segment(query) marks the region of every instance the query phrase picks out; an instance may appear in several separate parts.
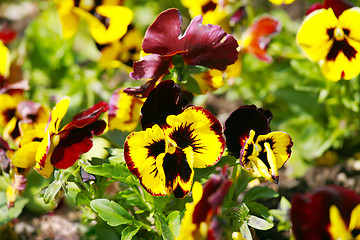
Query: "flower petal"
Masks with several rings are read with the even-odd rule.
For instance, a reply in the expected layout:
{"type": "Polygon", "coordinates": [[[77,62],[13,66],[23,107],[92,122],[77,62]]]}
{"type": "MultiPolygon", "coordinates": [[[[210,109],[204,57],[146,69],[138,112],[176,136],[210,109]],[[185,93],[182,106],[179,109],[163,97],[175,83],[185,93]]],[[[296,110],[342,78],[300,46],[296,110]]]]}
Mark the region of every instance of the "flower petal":
{"type": "Polygon", "coordinates": [[[238,44],[234,37],[224,31],[220,26],[208,24],[203,26],[201,16],[196,16],[190,23],[183,37],[185,41],[185,49],[188,51],[182,55],[185,63],[192,65],[199,65],[220,70],[225,70],[227,66],[233,64],[237,60],[238,56],[237,48],[238,44]]]}
{"type": "Polygon", "coordinates": [[[346,10],[350,8],[355,7],[353,6],[355,5],[350,2],[342,0],[324,0],[324,7],[327,8],[332,8],[333,10],[335,15],[339,18],[340,15],[346,10]]]}
{"type": "Polygon", "coordinates": [[[90,33],[96,42],[100,44],[106,44],[118,40],[126,34],[128,25],[130,24],[133,17],[133,12],[128,8],[123,6],[109,5],[98,6],[95,10],[95,14],[101,18],[106,18],[106,25],[104,25],[102,21],[97,18],[90,13],[79,8],[74,8],[74,12],[85,19],[89,25],[89,29],[90,33]]]}
{"type": "Polygon", "coordinates": [[[328,29],[335,29],[339,24],[338,20],[335,15],[332,9],[320,9],[313,12],[306,17],[301,25],[296,38],[297,42],[308,56],[312,60],[316,62],[326,57],[334,41],[329,37],[328,33],[328,29]]]}
{"type": "Polygon", "coordinates": [[[118,88],[112,95],[109,105],[109,129],[111,130],[116,129],[129,132],[134,131],[138,125],[140,121],[140,110],[144,103],[144,99],[132,96],[124,93],[122,88],[118,88]]]}
{"type": "Polygon", "coordinates": [[[259,19],[250,26],[242,36],[240,42],[246,52],[253,54],[261,60],[267,62],[271,62],[272,58],[266,52],[268,46],[270,41],[270,38],[281,31],[282,26],[280,21],[271,17],[267,16],[259,19]]]}
{"type": "Polygon", "coordinates": [[[137,177],[144,188],[151,194],[157,196],[163,196],[170,193],[165,185],[165,181],[163,175],[161,178],[160,174],[164,175],[161,164],[159,162],[165,157],[166,139],[163,131],[157,124],[151,127],[153,128],[148,128],[144,131],[131,133],[126,139],[124,147],[124,157],[127,165],[131,173],[137,177]]]}
{"type": "Polygon", "coordinates": [[[237,158],[239,158],[241,149],[249,135],[250,130],[254,130],[258,134],[266,134],[271,130],[269,125],[272,118],[272,114],[269,110],[265,110],[261,108],[258,108],[254,105],[245,105],[240,107],[231,114],[225,123],[225,127],[224,134],[226,138],[226,142],[228,150],[237,158]]]}
{"type": "Polygon", "coordinates": [[[182,110],[182,103],[181,88],[175,83],[171,80],[167,80],[158,84],[149,94],[141,110],[142,115],[141,122],[143,129],[150,127],[155,124],[162,125],[166,124],[166,120],[167,116],[171,115],[175,115],[179,114],[182,110]]]}
{"type": "Polygon", "coordinates": [[[167,72],[171,64],[171,57],[164,57],[157,54],[151,54],[141,58],[140,61],[138,61],[134,62],[133,68],[133,72],[130,73],[130,77],[136,80],[145,79],[156,79],[167,72]]]}
{"type": "Polygon", "coordinates": [[[65,126],[63,127],[61,131],[68,131],[75,128],[83,128],[95,122],[100,116],[100,115],[108,110],[108,104],[105,102],[101,101],[90,108],[74,116],[72,121],[65,126]]]}
{"type": "Polygon", "coordinates": [[[181,29],[182,21],[180,13],[177,9],[168,9],[160,14],[156,19],[152,25],[147,29],[142,45],[144,52],[149,53],[154,53],[162,55],[167,55],[180,50],[185,50],[184,45],[184,39],[179,39],[181,34],[181,29]]]}
{"type": "Polygon", "coordinates": [[[32,142],[28,143],[19,148],[15,153],[12,159],[11,158],[11,163],[15,166],[21,168],[28,168],[33,167],[36,163],[35,158],[36,152],[40,144],[40,142],[32,142]]]}
{"type": "Polygon", "coordinates": [[[92,148],[93,144],[91,139],[93,136],[93,134],[99,135],[103,132],[106,126],[105,121],[101,120],[96,120],[96,121],[88,125],[81,128],[72,128],[64,129],[59,132],[60,140],[58,144],[51,155],[51,164],[56,167],[61,169],[65,169],[72,166],[80,157],[80,155],[87,152],[92,148]]]}
{"type": "Polygon", "coordinates": [[[194,153],[194,161],[193,166],[196,168],[202,168],[216,164],[223,154],[225,146],[225,142],[222,136],[222,127],[216,117],[207,110],[200,107],[192,106],[185,109],[182,113],[175,116],[173,115],[168,116],[166,122],[171,128],[165,129],[166,134],[173,140],[174,140],[179,148],[184,149],[191,145],[192,150],[194,153]]]}

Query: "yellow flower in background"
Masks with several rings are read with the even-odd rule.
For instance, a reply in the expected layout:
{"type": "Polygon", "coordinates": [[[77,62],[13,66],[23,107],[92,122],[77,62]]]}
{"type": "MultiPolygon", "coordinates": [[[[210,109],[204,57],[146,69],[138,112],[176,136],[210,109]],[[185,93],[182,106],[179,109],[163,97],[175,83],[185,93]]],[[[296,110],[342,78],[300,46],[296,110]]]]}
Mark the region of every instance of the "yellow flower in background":
{"type": "Polygon", "coordinates": [[[297,42],[311,60],[319,63],[322,72],[326,78],[333,81],[337,81],[341,79],[349,80],[357,76],[360,71],[360,57],[359,53],[360,49],[360,25],[354,23],[360,22],[360,8],[354,7],[346,10],[337,18],[332,8],[326,9],[318,9],[309,14],[304,20],[297,34],[297,42]]]}
{"type": "Polygon", "coordinates": [[[2,74],[2,76],[7,77],[9,73],[10,63],[10,53],[7,47],[0,41],[0,78],[2,74]]]}
{"type": "Polygon", "coordinates": [[[270,2],[277,5],[284,4],[290,4],[294,2],[296,0],[269,0],[270,2]]]}
{"type": "MultiPolygon", "coordinates": [[[[225,4],[221,2],[223,1],[213,0],[181,0],[182,5],[189,9],[190,16],[193,18],[199,15],[203,15],[203,24],[213,24],[222,25],[219,23],[231,14],[226,11],[225,4]]],[[[226,26],[221,26],[224,27],[226,26]]]]}
{"type": "Polygon", "coordinates": [[[118,40],[125,35],[127,31],[127,27],[130,23],[133,17],[133,13],[129,8],[122,6],[121,7],[117,1],[101,1],[100,4],[96,1],[55,0],[55,1],[62,26],[63,37],[66,39],[73,37],[77,31],[80,18],[84,19],[88,25],[90,33],[96,42],[100,44],[106,44],[118,40]]]}
{"type": "Polygon", "coordinates": [[[118,130],[130,132],[134,131],[140,122],[140,115],[141,117],[140,111],[145,99],[140,98],[124,93],[122,88],[118,88],[113,94],[110,101],[109,108],[109,120],[108,122],[110,130],[118,129],[118,130]]]}

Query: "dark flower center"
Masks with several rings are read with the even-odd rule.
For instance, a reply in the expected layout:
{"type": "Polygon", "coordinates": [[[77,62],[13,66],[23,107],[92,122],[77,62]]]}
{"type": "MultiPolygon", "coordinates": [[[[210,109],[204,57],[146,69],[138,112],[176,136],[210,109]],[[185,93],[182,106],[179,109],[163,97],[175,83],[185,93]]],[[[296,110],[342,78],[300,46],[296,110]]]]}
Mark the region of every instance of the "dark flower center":
{"type": "MultiPolygon", "coordinates": [[[[347,39],[345,38],[342,40],[338,41],[334,35],[335,28],[329,28],[331,29],[327,29],[327,36],[328,34],[330,40],[334,39],[333,45],[330,49],[329,53],[327,54],[326,59],[329,61],[335,61],[335,60],[340,52],[343,52],[346,57],[349,61],[355,57],[357,53],[356,49],[350,45],[347,39]]],[[[351,33],[349,29],[342,29],[343,33],[347,36],[351,33]]]]}

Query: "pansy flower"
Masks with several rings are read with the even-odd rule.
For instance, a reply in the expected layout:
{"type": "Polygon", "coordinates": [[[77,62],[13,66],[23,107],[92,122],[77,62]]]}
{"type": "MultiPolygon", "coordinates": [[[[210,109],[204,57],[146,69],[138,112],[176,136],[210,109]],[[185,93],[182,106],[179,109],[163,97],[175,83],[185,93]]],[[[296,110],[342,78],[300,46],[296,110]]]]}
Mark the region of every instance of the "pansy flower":
{"type": "Polygon", "coordinates": [[[203,15],[203,22],[206,24],[210,23],[211,24],[220,24],[225,18],[229,16],[229,12],[226,9],[225,1],[211,0],[202,0],[198,1],[186,0],[181,0],[182,5],[189,9],[190,16],[193,18],[199,15],[203,15]]]}
{"type": "Polygon", "coordinates": [[[225,166],[220,174],[210,176],[209,180],[205,184],[203,188],[199,182],[195,182],[192,193],[193,201],[192,203],[187,203],[185,214],[181,222],[180,236],[176,240],[199,239],[221,239],[222,236],[216,216],[220,211],[222,203],[232,183],[232,181],[227,178],[227,169],[225,166]]]}
{"type": "Polygon", "coordinates": [[[239,41],[240,51],[245,51],[243,52],[249,53],[255,56],[259,59],[266,62],[271,62],[272,60],[271,56],[266,53],[266,51],[269,45],[271,38],[272,37],[281,31],[282,26],[280,21],[272,17],[268,16],[264,16],[256,20],[241,36],[239,41]]]}
{"type": "Polygon", "coordinates": [[[303,21],[297,34],[297,41],[301,48],[312,61],[319,62],[322,73],[328,80],[337,81],[341,79],[349,80],[357,76],[360,71],[360,29],[359,25],[353,23],[360,21],[360,8],[351,6],[350,4],[341,4],[344,2],[339,0],[335,1],[325,1],[324,8],[317,9],[311,12],[303,21]]]}
{"type": "Polygon", "coordinates": [[[118,40],[127,33],[127,28],[133,17],[133,12],[128,8],[123,6],[119,6],[120,2],[102,0],[104,1],[88,1],[80,0],[82,1],[68,0],[55,0],[57,7],[57,11],[61,20],[63,36],[66,39],[70,38],[74,36],[78,28],[80,18],[84,19],[88,25],[90,34],[97,43],[102,44],[107,44],[118,40]]]}
{"type": "MultiPolygon", "coordinates": [[[[169,72],[169,68],[173,67],[174,56],[179,56],[181,61],[186,65],[198,65],[212,69],[225,70],[227,66],[232,64],[236,61],[238,53],[236,49],[238,45],[235,39],[218,26],[209,24],[205,25],[202,24],[202,16],[195,17],[190,23],[184,34],[181,34],[181,29],[182,21],[180,13],[177,9],[168,9],[160,14],[155,21],[147,30],[142,45],[143,51],[148,54],[140,59],[140,61],[135,62],[133,66],[133,72],[129,74],[134,80],[145,79],[149,80],[145,85],[135,88],[126,89],[124,92],[145,96],[155,87],[155,83],[165,74],[169,72]]],[[[177,81],[181,81],[184,76],[179,75],[177,81]]]]}
{"type": "Polygon", "coordinates": [[[294,2],[296,0],[269,0],[270,2],[277,5],[284,4],[290,4],[294,2]]]}
{"type": "Polygon", "coordinates": [[[115,90],[111,97],[109,105],[108,124],[110,130],[117,129],[123,131],[131,132],[135,130],[139,123],[141,114],[140,113],[141,108],[144,102],[144,99],[135,97],[127,94],[123,92],[123,88],[118,88],[120,89],[115,90]]]}
{"type": "Polygon", "coordinates": [[[21,141],[21,147],[15,153],[12,159],[12,164],[18,167],[25,168],[31,167],[35,165],[35,169],[44,177],[49,177],[53,171],[53,167],[64,169],[70,167],[79,159],[80,155],[89,151],[92,146],[92,139],[93,135],[99,135],[104,131],[106,124],[104,120],[98,120],[101,114],[108,110],[108,106],[105,102],[101,102],[86,110],[74,116],[72,121],[59,130],[61,121],[67,111],[69,104],[69,98],[62,98],[53,109],[47,126],[45,132],[41,132],[36,129],[32,131],[28,131],[21,141]]]}
{"type": "Polygon", "coordinates": [[[180,98],[180,87],[171,80],[167,80],[159,84],[149,95],[142,109],[142,118],[141,122],[144,130],[139,132],[133,132],[126,138],[124,149],[124,155],[126,163],[130,171],[139,179],[142,186],[151,194],[156,196],[170,195],[172,192],[176,198],[181,198],[185,197],[189,193],[192,186],[194,174],[193,168],[204,168],[215,164],[221,158],[225,145],[222,135],[222,127],[218,120],[208,111],[200,107],[192,106],[182,109],[180,98]]]}
{"type": "Polygon", "coordinates": [[[235,157],[240,159],[240,165],[245,170],[258,173],[266,179],[272,182],[278,183],[279,178],[278,169],[282,167],[289,158],[291,153],[292,141],[289,135],[284,132],[270,132],[270,122],[272,118],[272,113],[268,110],[258,108],[254,105],[248,105],[240,107],[231,114],[225,123],[225,128],[224,132],[226,139],[227,148],[235,157]]]}
{"type": "Polygon", "coordinates": [[[132,67],[134,62],[140,60],[141,45],[143,37],[141,33],[135,28],[129,24],[127,33],[119,40],[106,45],[97,45],[99,50],[101,50],[101,57],[98,64],[104,68],[120,68],[125,70],[128,72],[132,72],[132,67]]]}
{"type": "Polygon", "coordinates": [[[304,239],[312,240],[319,239],[359,239],[360,221],[359,222],[360,196],[352,190],[333,185],[320,187],[309,193],[301,194],[296,194],[291,201],[292,206],[290,215],[292,224],[292,228],[295,238],[299,240],[304,239]]]}

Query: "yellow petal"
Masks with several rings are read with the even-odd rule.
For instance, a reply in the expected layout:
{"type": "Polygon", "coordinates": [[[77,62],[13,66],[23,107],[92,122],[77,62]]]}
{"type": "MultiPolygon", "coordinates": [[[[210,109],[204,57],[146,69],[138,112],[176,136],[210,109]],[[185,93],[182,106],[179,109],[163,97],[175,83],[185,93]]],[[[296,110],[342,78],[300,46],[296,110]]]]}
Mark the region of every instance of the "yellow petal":
{"type": "Polygon", "coordinates": [[[66,113],[68,109],[70,102],[70,98],[68,97],[63,97],[56,105],[53,109],[51,113],[51,120],[48,126],[48,131],[51,133],[58,132],[61,120],[62,120],[66,113]]]}
{"type": "Polygon", "coordinates": [[[331,8],[327,9],[320,9],[313,12],[306,17],[302,23],[296,37],[297,42],[311,60],[315,61],[319,61],[327,56],[332,45],[334,40],[330,39],[329,35],[327,33],[328,29],[335,28],[339,26],[339,22],[331,8]]]}
{"type": "Polygon", "coordinates": [[[194,153],[194,160],[193,167],[198,168],[202,168],[213,165],[220,159],[223,153],[225,145],[225,142],[222,136],[222,129],[221,125],[215,117],[208,111],[199,107],[188,107],[180,114],[175,116],[173,115],[168,116],[166,121],[172,128],[165,129],[166,135],[170,136],[181,148],[186,148],[189,144],[192,148],[194,153]]]}
{"type": "Polygon", "coordinates": [[[0,41],[0,75],[7,77],[9,73],[10,63],[10,53],[7,47],[0,41]]]}
{"type": "Polygon", "coordinates": [[[113,42],[118,40],[125,35],[128,26],[132,20],[133,16],[133,12],[128,8],[121,6],[110,6],[106,5],[104,6],[100,6],[96,8],[96,12],[102,16],[106,17],[106,18],[110,19],[109,26],[106,28],[101,21],[92,15],[90,13],[80,9],[74,9],[74,13],[75,12],[85,19],[89,26],[90,33],[96,42],[100,44],[105,44],[113,42]]]}
{"type": "Polygon", "coordinates": [[[15,114],[15,111],[18,103],[17,99],[8,94],[0,94],[0,102],[3,104],[0,104],[0,127],[4,127],[12,118],[15,114]]]}
{"type": "Polygon", "coordinates": [[[12,160],[11,158],[11,163],[15,166],[21,168],[29,168],[34,166],[36,162],[35,159],[36,152],[39,146],[40,142],[31,142],[24,145],[17,150],[13,156],[12,160]]]}
{"type": "Polygon", "coordinates": [[[348,230],[344,221],[338,209],[335,205],[333,205],[330,207],[330,211],[329,215],[330,219],[330,224],[329,231],[332,237],[332,239],[340,239],[344,240],[349,239],[353,239],[352,235],[351,234],[348,230]]]}
{"type": "Polygon", "coordinates": [[[212,92],[218,89],[224,85],[224,81],[222,75],[222,71],[220,71],[216,69],[212,69],[212,70],[202,73],[194,74],[192,75],[199,85],[200,88],[202,93],[204,94],[208,92],[208,91],[212,92]]]}
{"type": "Polygon", "coordinates": [[[354,23],[360,22],[360,8],[358,7],[354,7],[344,11],[339,17],[339,19],[340,27],[343,29],[348,29],[349,31],[349,38],[357,41],[360,42],[360,28],[356,25],[354,23]]]}
{"type": "Polygon", "coordinates": [[[270,2],[277,5],[284,4],[290,4],[294,2],[296,0],[269,0],[270,2]]]}
{"type": "Polygon", "coordinates": [[[359,204],[352,210],[351,215],[351,217],[349,226],[349,230],[351,231],[355,229],[359,230],[360,228],[360,204],[359,204]]]}
{"type": "Polygon", "coordinates": [[[152,195],[161,196],[169,194],[168,190],[165,186],[164,174],[160,162],[165,155],[165,136],[162,130],[158,125],[155,125],[151,128],[147,128],[146,131],[134,132],[127,137],[124,148],[125,160],[129,169],[134,175],[138,177],[144,188],[152,195]]]}
{"type": "Polygon", "coordinates": [[[74,36],[78,29],[79,23],[79,17],[75,14],[72,12],[68,12],[70,13],[59,15],[62,26],[62,35],[64,39],[68,39],[74,36]]]}
{"type": "Polygon", "coordinates": [[[123,92],[123,89],[120,89],[113,93],[112,101],[114,98],[114,103],[110,103],[117,105],[113,107],[117,108],[112,115],[109,115],[109,129],[112,130],[117,129],[123,131],[131,132],[135,130],[139,123],[141,114],[140,113],[142,107],[145,99],[138,98],[127,94],[123,92]]]}

